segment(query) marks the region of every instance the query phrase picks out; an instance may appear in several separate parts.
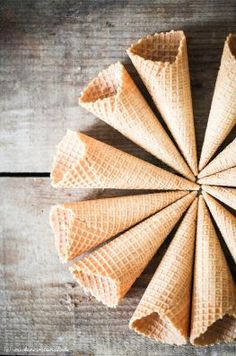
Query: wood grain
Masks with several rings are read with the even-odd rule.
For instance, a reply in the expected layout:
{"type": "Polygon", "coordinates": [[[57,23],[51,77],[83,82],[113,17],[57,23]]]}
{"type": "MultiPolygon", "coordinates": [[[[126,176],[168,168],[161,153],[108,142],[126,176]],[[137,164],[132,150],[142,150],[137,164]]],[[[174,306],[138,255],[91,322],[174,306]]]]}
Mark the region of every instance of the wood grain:
{"type": "MultiPolygon", "coordinates": [[[[0,224],[1,228],[0,245],[0,353],[40,355],[53,354],[58,351],[70,356],[77,351],[76,355],[164,355],[234,355],[236,348],[235,344],[223,345],[200,349],[189,346],[177,347],[160,344],[140,336],[128,329],[128,322],[170,241],[170,237],[140,277],[135,283],[121,304],[117,309],[109,309],[88,295],[75,283],[67,269],[67,265],[61,265],[54,246],[54,238],[48,222],[48,215],[51,204],[69,201],[122,194],[117,191],[77,190],[72,192],[63,190],[57,191],[50,187],[49,178],[0,178],[1,189],[0,224]]],[[[121,193],[128,194],[129,190],[121,193]]]]}
{"type": "MultiPolygon", "coordinates": [[[[80,130],[137,156],[159,165],[158,161],[108,126],[78,106],[78,96],[87,83],[102,69],[120,59],[124,63],[155,113],[159,115],[125,52],[131,43],[146,34],[173,29],[183,29],[186,33],[188,43],[198,154],[202,143],[224,40],[228,32],[236,32],[236,2],[232,0],[197,1],[159,0],[148,1],[130,0],[126,1],[98,0],[1,0],[0,5],[0,174],[23,172],[32,173],[49,172],[56,145],[63,136],[67,128],[80,130]]],[[[97,190],[55,191],[50,186],[48,178],[0,178],[0,354],[55,355],[57,351],[62,355],[119,355],[164,355],[236,355],[236,344],[214,346],[210,348],[174,347],[160,344],[137,335],[128,329],[128,322],[138,302],[171,238],[166,243],[134,285],[122,304],[116,310],[108,309],[83,292],[57,257],[52,234],[48,222],[49,205],[69,201],[132,193],[127,191],[105,191],[97,190]]],[[[224,145],[236,135],[234,130],[224,145]]]]}
{"type": "Polygon", "coordinates": [[[236,4],[235,0],[195,1],[160,0],[148,1],[97,1],[58,0],[54,1],[36,0],[2,0],[0,6],[0,84],[1,88],[0,105],[0,172],[49,172],[56,143],[64,136],[66,128],[79,129],[127,151],[156,163],[154,159],[115,131],[78,106],[78,97],[81,91],[86,85],[99,71],[119,59],[126,64],[129,71],[142,89],[149,103],[151,103],[149,96],[144,90],[125,52],[131,43],[146,34],[173,29],[182,29],[186,32],[188,44],[198,148],[199,153],[207,120],[215,81],[225,37],[230,32],[236,32],[236,4]]]}

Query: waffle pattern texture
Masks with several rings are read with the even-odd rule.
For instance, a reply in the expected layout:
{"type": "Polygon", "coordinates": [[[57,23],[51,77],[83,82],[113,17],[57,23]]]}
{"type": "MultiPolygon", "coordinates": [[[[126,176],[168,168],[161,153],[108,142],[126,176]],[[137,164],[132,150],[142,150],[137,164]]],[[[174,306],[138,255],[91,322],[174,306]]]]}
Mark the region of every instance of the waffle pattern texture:
{"type": "Polygon", "coordinates": [[[189,322],[191,299],[191,291],[194,247],[197,212],[197,197],[187,212],[174,238],[143,296],[130,322],[130,328],[139,333],[165,343],[181,345],[187,342],[189,330],[189,322]]]}
{"type": "Polygon", "coordinates": [[[230,188],[220,187],[214,186],[202,185],[203,192],[204,191],[208,193],[222,202],[232,208],[236,210],[236,189],[234,188],[230,188]]]}
{"type": "Polygon", "coordinates": [[[192,320],[190,340],[193,344],[202,346],[215,344],[221,341],[232,341],[236,336],[236,291],[234,282],[219,242],[208,211],[202,196],[199,200],[196,249],[196,253],[194,271],[194,279],[192,303],[192,320]]]}
{"type": "Polygon", "coordinates": [[[152,111],[145,100],[123,65],[118,62],[103,70],[88,86],[80,96],[79,104],[119,131],[125,136],[186,177],[192,180],[196,179],[184,160],[152,111]]]}
{"type": "Polygon", "coordinates": [[[197,162],[196,145],[191,93],[188,61],[186,39],[183,31],[172,31],[167,33],[162,33],[142,38],[128,49],[128,54],[131,60],[151,95],[153,100],[162,116],[194,175],[197,175],[197,162]]]}
{"type": "Polygon", "coordinates": [[[55,188],[134,189],[150,190],[146,194],[107,198],[60,204],[51,208],[49,219],[55,238],[56,249],[62,262],[69,262],[69,271],[82,288],[108,307],[117,307],[136,280],[159,249],[176,224],[180,225],[136,309],[129,323],[130,330],[159,342],[180,345],[190,342],[197,346],[206,346],[221,342],[230,342],[236,338],[236,297],[235,284],[224,254],[218,234],[222,236],[232,256],[236,262],[236,217],[229,209],[236,209],[236,138],[223,151],[217,152],[221,144],[236,123],[236,36],[231,34],[226,38],[216,83],[199,166],[197,160],[186,38],[182,30],[147,36],[132,44],[127,52],[148,90],[167,127],[163,128],[124,66],[118,62],[101,71],[86,87],[78,101],[81,106],[120,132],[129,139],[176,171],[176,175],[156,166],[79,132],[69,130],[57,147],[51,171],[51,184],[55,188]]]}
{"type": "Polygon", "coordinates": [[[57,147],[57,152],[55,156],[51,175],[52,181],[52,185],[57,188],[91,188],[144,189],[177,190],[198,190],[199,186],[195,183],[167,171],[106,144],[92,138],[84,134],[68,130],[66,135],[57,147]]]}
{"type": "Polygon", "coordinates": [[[218,156],[209,163],[198,175],[199,179],[216,173],[236,166],[236,139],[234,139],[222,152],[218,154],[218,156]]]}
{"type": "Polygon", "coordinates": [[[236,46],[236,37],[231,34],[226,38],[221,63],[217,78],[210,112],[201,155],[199,166],[200,171],[205,166],[229,133],[232,130],[236,123],[236,46]]]}
{"type": "Polygon", "coordinates": [[[139,224],[97,250],[74,265],[71,269],[71,271],[76,280],[98,300],[111,307],[115,307],[128,291],[147,265],[167,236],[171,231],[195,197],[196,193],[192,192],[139,224]]]}
{"type": "Polygon", "coordinates": [[[213,185],[220,186],[232,187],[236,187],[236,166],[232,168],[230,168],[228,169],[214,174],[200,179],[198,181],[199,184],[213,185]]]}
{"type": "Polygon", "coordinates": [[[203,195],[209,209],[227,245],[229,250],[231,253],[234,259],[234,260],[236,264],[236,217],[232,214],[219,203],[211,196],[205,192],[203,192],[203,195]]]}
{"type": "Polygon", "coordinates": [[[134,225],[151,215],[160,210],[187,194],[187,192],[174,192],[170,192],[147,194],[103,199],[83,201],[75,203],[66,203],[52,207],[50,215],[50,223],[54,232],[55,236],[56,247],[61,260],[65,262],[77,257],[103,242],[134,225]]]}

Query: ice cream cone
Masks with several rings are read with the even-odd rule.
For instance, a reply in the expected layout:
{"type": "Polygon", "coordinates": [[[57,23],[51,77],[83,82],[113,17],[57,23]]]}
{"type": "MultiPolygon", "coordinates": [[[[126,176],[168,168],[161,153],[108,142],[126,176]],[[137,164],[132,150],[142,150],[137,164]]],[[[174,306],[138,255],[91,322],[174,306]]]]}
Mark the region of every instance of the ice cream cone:
{"type": "Polygon", "coordinates": [[[232,187],[236,187],[236,167],[234,167],[214,174],[200,179],[198,181],[199,184],[213,185],[220,186],[232,187]]]}
{"type": "Polygon", "coordinates": [[[192,105],[186,40],[183,31],[173,31],[165,33],[161,33],[150,36],[144,37],[130,47],[127,52],[135,67],[147,88],[175,140],[193,173],[197,176],[197,159],[195,134],[192,105]]]}
{"type": "Polygon", "coordinates": [[[222,202],[234,209],[236,209],[236,189],[234,188],[228,188],[216,186],[202,185],[202,189],[222,202]]]}
{"type": "Polygon", "coordinates": [[[236,336],[236,292],[234,282],[222,250],[215,231],[208,211],[205,204],[202,195],[199,199],[196,248],[194,274],[194,281],[192,303],[192,315],[190,340],[194,345],[203,346],[212,345],[221,341],[228,342],[233,340],[236,336]]]}
{"type": "Polygon", "coordinates": [[[53,164],[51,175],[52,187],[77,188],[106,188],[129,189],[144,189],[177,190],[198,190],[199,186],[193,182],[168,172],[149,163],[112,147],[81,133],[78,133],[68,130],[66,135],[57,147],[57,152],[53,164]]]}
{"type": "Polygon", "coordinates": [[[74,277],[84,289],[89,291],[95,298],[110,307],[115,307],[128,291],[154,255],[169,233],[196,196],[196,192],[192,192],[134,227],[89,255],[74,265],[70,269],[74,277]]]}
{"type": "Polygon", "coordinates": [[[50,223],[55,235],[55,241],[57,250],[60,257],[63,262],[69,261],[119,233],[125,230],[172,203],[187,194],[187,191],[169,192],[148,194],[129,196],[111,198],[83,201],[75,203],[65,203],[61,205],[53,206],[50,213],[50,223]]]}
{"type": "Polygon", "coordinates": [[[105,122],[119,131],[125,136],[186,177],[192,180],[195,180],[194,176],[182,157],[169,137],[154,114],[131,78],[123,65],[119,62],[112,65],[98,74],[98,75],[88,86],[82,93],[79,101],[80,105],[88,110],[105,122]]]}
{"type": "Polygon", "coordinates": [[[203,192],[203,195],[209,209],[222,235],[234,259],[234,260],[236,264],[236,217],[232,214],[219,203],[212,197],[208,194],[205,192],[203,192]]]}
{"type": "Polygon", "coordinates": [[[213,160],[199,173],[198,177],[201,178],[211,175],[216,173],[236,166],[236,139],[235,139],[220,153],[219,153],[217,157],[213,160]]]}
{"type": "Polygon", "coordinates": [[[161,263],[158,267],[141,300],[130,321],[130,328],[134,330],[138,333],[164,343],[181,345],[187,342],[189,335],[189,326],[193,262],[197,211],[197,197],[187,212],[161,263]]]}
{"type": "Polygon", "coordinates": [[[221,63],[217,78],[210,112],[201,155],[199,166],[199,170],[203,169],[226,137],[236,124],[236,94],[235,96],[236,88],[236,37],[231,34],[226,38],[221,63]]]}

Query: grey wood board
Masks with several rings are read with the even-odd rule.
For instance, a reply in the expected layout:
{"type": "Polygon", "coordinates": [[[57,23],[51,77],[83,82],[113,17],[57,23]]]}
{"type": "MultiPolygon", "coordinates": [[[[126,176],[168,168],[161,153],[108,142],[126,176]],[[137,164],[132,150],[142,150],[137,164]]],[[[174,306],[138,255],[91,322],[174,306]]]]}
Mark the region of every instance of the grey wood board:
{"type": "MultiPolygon", "coordinates": [[[[184,29],[187,35],[196,129],[199,155],[205,129],[224,40],[228,32],[236,32],[236,1],[133,1],[21,0],[1,0],[0,5],[0,172],[49,172],[56,145],[65,133],[67,128],[78,129],[104,141],[153,163],[161,165],[158,161],[118,133],[78,106],[78,96],[87,83],[102,69],[118,60],[124,62],[155,113],[159,114],[124,51],[131,43],[146,34],[173,29],[184,29]]],[[[104,191],[96,190],[56,191],[51,188],[48,178],[0,178],[0,354],[54,355],[57,351],[62,355],[187,355],[236,355],[236,344],[199,349],[188,345],[180,348],[159,344],[139,336],[128,330],[128,321],[158,264],[161,254],[157,254],[150,265],[134,285],[122,304],[116,310],[108,309],[83,292],[72,279],[66,267],[59,262],[54,246],[53,236],[48,223],[49,206],[63,201],[132,193],[127,191],[104,191]]],[[[235,130],[225,143],[235,136],[235,130]]]]}
{"type": "Polygon", "coordinates": [[[206,348],[194,348],[189,345],[177,347],[160,344],[136,334],[128,329],[128,322],[166,249],[169,239],[155,256],[152,261],[135,283],[123,301],[117,309],[107,308],[84,292],[72,278],[68,270],[68,266],[60,263],[54,244],[54,238],[48,222],[48,214],[51,205],[68,201],[74,201],[109,196],[113,196],[132,193],[130,191],[70,190],[56,190],[51,187],[49,178],[0,178],[1,191],[0,222],[0,354],[32,354],[45,355],[60,352],[67,355],[150,355],[235,355],[236,344],[222,345],[206,348]]]}
{"type": "Polygon", "coordinates": [[[58,0],[54,1],[36,0],[2,0],[0,4],[0,172],[49,172],[55,147],[68,128],[81,130],[115,146],[155,163],[154,159],[115,131],[78,106],[78,96],[87,83],[101,70],[118,60],[123,61],[156,113],[157,112],[137,75],[126,54],[126,50],[132,42],[146,34],[174,29],[185,29],[188,45],[198,149],[199,154],[205,129],[218,68],[225,38],[229,32],[236,32],[236,4],[235,0],[195,1],[96,1],[58,0]]]}

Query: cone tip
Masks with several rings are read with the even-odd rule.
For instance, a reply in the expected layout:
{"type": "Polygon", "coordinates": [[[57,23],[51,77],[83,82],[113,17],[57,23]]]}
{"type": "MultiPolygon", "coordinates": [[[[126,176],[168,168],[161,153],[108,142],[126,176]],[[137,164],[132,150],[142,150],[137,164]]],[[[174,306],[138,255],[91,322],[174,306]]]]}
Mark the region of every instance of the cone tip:
{"type": "Polygon", "coordinates": [[[201,186],[202,190],[206,191],[207,192],[210,187],[209,185],[203,184],[201,186]]]}
{"type": "MultiPolygon", "coordinates": [[[[206,166],[207,162],[207,161],[203,155],[203,149],[201,155],[198,168],[199,172],[203,171],[203,168],[206,166]]],[[[204,147],[204,144],[203,145],[204,147]]]]}
{"type": "Polygon", "coordinates": [[[200,179],[206,176],[208,174],[205,173],[206,167],[198,173],[197,178],[200,179]]]}
{"type": "Polygon", "coordinates": [[[200,187],[200,185],[194,182],[192,182],[192,185],[191,190],[198,191],[199,191],[200,187]]]}
{"type": "Polygon", "coordinates": [[[205,201],[204,200],[202,193],[200,196],[199,194],[198,200],[199,204],[201,204],[205,201]]]}
{"type": "Polygon", "coordinates": [[[208,199],[209,195],[206,191],[203,190],[202,193],[202,195],[206,201],[208,199]]]}
{"type": "Polygon", "coordinates": [[[196,195],[191,205],[191,206],[195,207],[194,206],[198,204],[198,200],[199,196],[197,195],[196,195]]]}

